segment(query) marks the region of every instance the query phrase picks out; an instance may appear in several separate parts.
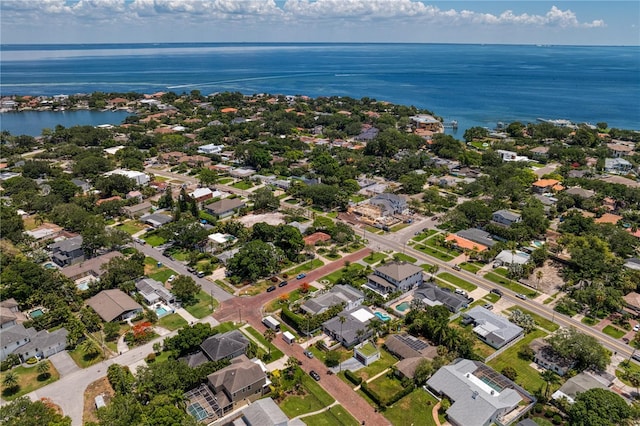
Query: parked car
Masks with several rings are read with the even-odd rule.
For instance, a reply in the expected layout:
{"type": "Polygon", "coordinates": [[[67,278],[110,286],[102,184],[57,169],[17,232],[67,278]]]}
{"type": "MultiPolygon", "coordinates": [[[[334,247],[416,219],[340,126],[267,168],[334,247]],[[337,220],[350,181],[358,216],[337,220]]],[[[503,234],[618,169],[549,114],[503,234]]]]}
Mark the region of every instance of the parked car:
{"type": "Polygon", "coordinates": [[[200,271],[201,272],[197,272],[197,274],[196,274],[198,278],[203,278],[205,275],[205,273],[200,271]]]}
{"type": "Polygon", "coordinates": [[[288,281],[281,281],[278,285],[278,287],[283,287],[287,285],[288,285],[288,281]]]}
{"type": "Polygon", "coordinates": [[[640,324],[636,324],[633,328],[633,331],[636,332],[640,331],[640,324]]]}
{"type": "Polygon", "coordinates": [[[484,308],[488,310],[492,310],[493,308],[493,304],[489,303],[487,303],[483,305],[484,308]]]}
{"type": "Polygon", "coordinates": [[[515,295],[517,298],[524,300],[527,300],[527,296],[523,294],[519,293],[515,295]]]}
{"type": "Polygon", "coordinates": [[[134,241],[139,244],[144,245],[146,244],[146,241],[140,238],[134,238],[134,241]]]}
{"type": "Polygon", "coordinates": [[[168,278],[168,282],[173,282],[175,279],[176,278],[175,275],[172,275],[168,278]]]}
{"type": "Polygon", "coordinates": [[[316,372],[313,370],[311,370],[309,374],[314,380],[319,381],[320,379],[320,375],[316,372]]]}
{"type": "Polygon", "coordinates": [[[461,267],[460,266],[456,264],[456,265],[453,266],[453,269],[459,271],[461,270],[461,267]]]}
{"type": "Polygon", "coordinates": [[[306,274],[305,273],[301,273],[296,276],[297,279],[302,279],[306,277],[306,274]]]}
{"type": "Polygon", "coordinates": [[[467,303],[470,304],[475,300],[473,297],[467,297],[467,303]]]}
{"type": "Polygon", "coordinates": [[[501,297],[503,296],[503,292],[499,289],[492,289],[490,292],[497,295],[501,297]]]}
{"type": "Polygon", "coordinates": [[[268,287],[266,291],[269,292],[271,292],[277,289],[276,288],[275,286],[271,286],[269,287],[268,287]]]}
{"type": "Polygon", "coordinates": [[[314,354],[311,352],[307,350],[305,350],[304,353],[305,356],[311,359],[314,358],[314,354]]]}

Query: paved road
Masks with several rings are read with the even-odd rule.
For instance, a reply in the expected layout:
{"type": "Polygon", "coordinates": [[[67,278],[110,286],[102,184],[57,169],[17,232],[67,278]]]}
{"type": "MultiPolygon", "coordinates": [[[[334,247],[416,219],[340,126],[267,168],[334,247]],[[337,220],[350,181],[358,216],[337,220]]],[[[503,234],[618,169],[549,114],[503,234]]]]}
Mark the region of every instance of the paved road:
{"type": "Polygon", "coordinates": [[[220,302],[231,299],[235,297],[219,287],[210,281],[203,278],[199,278],[188,271],[183,263],[171,259],[163,255],[161,250],[156,249],[147,244],[140,244],[133,242],[133,246],[147,256],[151,257],[161,262],[166,266],[177,272],[178,274],[191,276],[196,282],[201,285],[202,289],[208,293],[213,295],[220,302]]]}

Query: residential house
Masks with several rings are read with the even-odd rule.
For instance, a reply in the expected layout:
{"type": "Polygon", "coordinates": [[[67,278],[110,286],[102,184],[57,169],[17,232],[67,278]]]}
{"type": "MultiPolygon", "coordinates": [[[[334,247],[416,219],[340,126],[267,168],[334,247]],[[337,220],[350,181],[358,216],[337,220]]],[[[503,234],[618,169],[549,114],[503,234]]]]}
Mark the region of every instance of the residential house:
{"type": "Polygon", "coordinates": [[[448,422],[455,426],[487,426],[493,424],[504,426],[532,407],[536,400],[533,396],[512,381],[481,362],[464,359],[458,359],[452,364],[441,367],[427,382],[427,386],[437,394],[447,397],[453,403],[446,412],[448,422]]]}
{"type": "Polygon", "coordinates": [[[72,281],[76,281],[86,279],[87,277],[91,280],[97,280],[106,272],[102,267],[113,259],[123,255],[117,251],[113,251],[81,262],[73,265],[62,268],[60,272],[72,281]]]}
{"type": "Polygon", "coordinates": [[[600,224],[607,223],[615,225],[616,224],[621,220],[624,218],[621,216],[609,213],[605,213],[600,217],[597,218],[593,221],[597,224],[600,224]]]}
{"type": "Polygon", "coordinates": [[[266,374],[261,365],[248,359],[245,355],[233,359],[230,365],[207,376],[208,387],[213,391],[221,415],[226,414],[243,403],[255,401],[264,395],[269,392],[269,382],[266,374]]]}
{"type": "Polygon", "coordinates": [[[208,204],[204,207],[207,212],[208,213],[218,218],[222,218],[234,215],[236,211],[246,206],[245,202],[240,198],[225,198],[208,204]]]}
{"type": "Polygon", "coordinates": [[[624,302],[626,310],[632,314],[640,317],[640,294],[634,291],[629,293],[623,297],[624,302]]]}
{"type": "Polygon", "coordinates": [[[377,292],[385,294],[398,290],[407,291],[415,286],[420,286],[423,282],[423,271],[421,267],[405,262],[390,262],[376,267],[373,274],[368,275],[367,287],[377,292]]]}
{"type": "Polygon", "coordinates": [[[502,160],[506,162],[515,161],[517,162],[522,161],[530,161],[529,157],[524,156],[520,156],[515,152],[503,150],[496,150],[496,151],[500,156],[502,160]]]}
{"type": "Polygon", "coordinates": [[[173,219],[171,216],[156,212],[157,213],[149,213],[144,215],[140,217],[140,221],[149,225],[155,228],[158,228],[164,225],[173,221],[173,219]]]}
{"type": "Polygon", "coordinates": [[[344,304],[344,310],[351,310],[361,305],[364,300],[364,293],[357,289],[349,285],[334,285],[329,291],[306,301],[300,306],[301,310],[310,315],[317,315],[323,313],[332,307],[340,304],[344,304]]]}
{"type": "Polygon", "coordinates": [[[467,239],[455,234],[449,234],[445,239],[445,241],[450,242],[457,248],[462,250],[466,250],[478,252],[486,251],[489,248],[486,246],[467,239]]]}
{"type": "Polygon", "coordinates": [[[406,197],[399,195],[388,193],[383,193],[373,197],[373,198],[369,200],[369,204],[377,206],[381,208],[382,215],[385,216],[397,214],[400,214],[407,209],[407,202],[406,197]]]}
{"type": "Polygon", "coordinates": [[[138,280],[135,285],[137,290],[142,296],[148,305],[152,305],[160,301],[161,301],[167,304],[173,304],[176,300],[175,296],[160,282],[150,278],[143,278],[145,279],[138,280]]]}
{"type": "Polygon", "coordinates": [[[289,420],[286,415],[273,400],[272,398],[265,398],[255,401],[240,412],[239,417],[231,419],[231,423],[226,423],[225,426],[304,426],[305,424],[301,419],[295,419],[289,420]]]}
{"type": "Polygon", "coordinates": [[[42,358],[47,358],[66,349],[68,332],[65,328],[61,328],[51,332],[43,330],[37,332],[31,336],[29,342],[21,346],[15,351],[20,357],[23,362],[33,357],[42,358]]]}
{"type": "Polygon", "coordinates": [[[130,206],[126,206],[122,207],[122,212],[128,217],[134,219],[139,218],[144,215],[150,212],[153,206],[150,202],[144,202],[130,206]]]}
{"type": "Polygon", "coordinates": [[[494,264],[497,266],[508,266],[514,264],[524,265],[530,261],[530,255],[522,251],[517,250],[513,252],[510,250],[503,250],[494,258],[494,264]]]}
{"type": "Polygon", "coordinates": [[[414,292],[414,299],[420,300],[423,303],[428,306],[444,306],[453,313],[457,313],[462,309],[468,307],[468,298],[462,295],[455,293],[429,282],[423,282],[414,292]]]}
{"type": "Polygon", "coordinates": [[[393,334],[386,338],[384,345],[386,349],[400,360],[396,365],[396,375],[401,378],[407,377],[413,379],[417,366],[425,359],[431,360],[438,355],[436,347],[430,345],[425,341],[407,334],[393,334]]]}
{"type": "Polygon", "coordinates": [[[239,252],[239,248],[232,248],[234,249],[227,250],[221,253],[216,254],[215,257],[224,265],[239,252]]]}
{"type": "Polygon", "coordinates": [[[559,181],[555,179],[540,179],[535,182],[532,185],[534,192],[540,194],[550,193],[562,190],[563,188],[559,181]]]}
{"type": "Polygon", "coordinates": [[[607,147],[613,158],[620,158],[626,156],[633,155],[633,147],[629,145],[618,143],[608,143],[607,147]]]}
{"type": "Polygon", "coordinates": [[[559,356],[545,340],[541,339],[535,339],[528,345],[534,352],[534,362],[545,369],[550,370],[563,377],[575,364],[573,360],[559,356]]]}
{"type": "Polygon", "coordinates": [[[416,129],[427,130],[434,133],[444,133],[444,126],[442,122],[437,119],[433,116],[428,114],[419,114],[410,117],[410,122],[416,129]]]}
{"type": "Polygon", "coordinates": [[[71,182],[78,187],[83,194],[88,192],[90,191],[92,187],[90,182],[85,180],[79,179],[72,179],[71,182]]]}
{"type": "Polygon", "coordinates": [[[130,191],[126,194],[125,199],[128,200],[135,199],[138,203],[142,203],[143,199],[143,194],[139,191],[135,190],[131,190],[133,191],[130,191]]]}
{"type": "Polygon", "coordinates": [[[241,179],[248,178],[254,174],[256,173],[256,171],[252,169],[246,168],[237,168],[229,171],[229,175],[233,177],[241,179]]]}
{"type": "Polygon", "coordinates": [[[174,165],[178,163],[180,158],[181,158],[185,155],[183,152],[175,151],[171,151],[173,152],[163,153],[159,154],[158,157],[159,160],[164,163],[168,163],[174,165]]]}
{"type": "Polygon", "coordinates": [[[455,234],[460,237],[478,244],[488,247],[492,247],[497,243],[493,239],[490,233],[480,229],[476,228],[471,228],[459,231],[455,234]]]}
{"type": "Polygon", "coordinates": [[[633,165],[628,161],[624,159],[620,158],[605,158],[605,166],[604,170],[608,173],[619,174],[624,174],[628,173],[633,169],[633,165]]]}
{"type": "Polygon", "coordinates": [[[137,185],[141,186],[149,183],[149,176],[142,172],[123,169],[118,169],[111,171],[104,174],[106,176],[110,176],[114,174],[122,175],[131,179],[135,181],[137,185]]]}
{"type": "Polygon", "coordinates": [[[545,146],[541,146],[530,149],[531,154],[534,159],[544,159],[548,158],[548,155],[549,147],[545,146]]]}
{"type": "Polygon", "coordinates": [[[521,215],[515,212],[503,209],[497,211],[492,214],[492,221],[499,224],[507,226],[511,226],[512,224],[517,223],[521,221],[521,215]]]}
{"type": "Polygon", "coordinates": [[[237,238],[229,234],[215,233],[208,235],[208,240],[209,248],[213,251],[215,251],[226,248],[233,245],[237,240],[237,238]]]}
{"type": "Polygon", "coordinates": [[[97,200],[96,203],[97,206],[99,206],[105,203],[107,203],[113,201],[121,201],[123,200],[121,196],[117,195],[116,195],[114,196],[113,196],[97,200]]]}
{"type": "Polygon", "coordinates": [[[27,344],[31,340],[29,339],[37,333],[34,328],[27,329],[21,324],[15,324],[7,328],[3,328],[0,334],[0,361],[4,361],[7,357],[9,355],[15,352],[18,348],[27,344]]]}
{"type": "Polygon", "coordinates": [[[326,321],[322,324],[323,330],[326,334],[347,348],[350,348],[361,342],[372,336],[372,331],[366,326],[375,316],[373,312],[368,308],[363,306],[359,306],[349,311],[343,311],[337,316],[326,321]],[[340,320],[341,316],[345,320],[340,320]]]}
{"type": "Polygon", "coordinates": [[[589,372],[585,371],[580,373],[566,381],[557,391],[552,394],[552,398],[556,400],[566,398],[572,405],[574,402],[577,395],[591,389],[609,389],[613,382],[614,377],[608,374],[589,372]]]}
{"type": "Polygon", "coordinates": [[[200,203],[210,199],[214,197],[214,193],[215,192],[210,189],[205,187],[206,188],[198,188],[196,189],[192,192],[188,194],[191,198],[195,199],[196,203],[200,203]]]}
{"type": "Polygon", "coordinates": [[[82,236],[75,236],[77,237],[70,238],[54,243],[50,246],[52,251],[51,260],[61,267],[68,266],[80,262],[84,260],[84,250],[82,246],[83,242],[82,236]]]}
{"type": "Polygon", "coordinates": [[[119,289],[104,290],[86,301],[87,305],[91,307],[105,322],[110,322],[116,320],[123,320],[134,316],[143,311],[143,308],[133,299],[119,289]]]}
{"type": "Polygon", "coordinates": [[[312,222],[303,223],[297,222],[299,221],[296,221],[288,223],[288,225],[298,229],[301,234],[304,235],[308,229],[312,226],[312,222]]]}
{"type": "Polygon", "coordinates": [[[319,231],[314,233],[303,238],[304,243],[305,245],[314,246],[319,242],[327,242],[331,240],[331,236],[329,234],[322,232],[319,231]]]}
{"type": "Polygon", "coordinates": [[[243,333],[238,330],[232,330],[225,333],[215,335],[208,338],[203,341],[200,346],[202,351],[210,361],[217,361],[225,359],[232,359],[245,354],[249,346],[249,340],[243,333]]]}
{"type": "Polygon", "coordinates": [[[480,306],[476,306],[467,312],[463,314],[463,323],[468,324],[473,323],[474,327],[473,331],[477,334],[480,339],[494,348],[499,349],[508,343],[523,335],[523,329],[510,321],[506,318],[492,312],[480,306]]]}
{"type": "MultiPolygon", "coordinates": [[[[3,306],[7,301],[2,301],[3,305],[0,305],[0,330],[7,329],[16,325],[17,323],[18,316],[16,315],[17,311],[15,311],[11,308],[3,306]]],[[[15,300],[13,299],[8,299],[8,301],[15,300]]],[[[17,304],[16,307],[17,310],[17,304]]]]}
{"type": "Polygon", "coordinates": [[[565,193],[574,196],[584,199],[588,199],[591,198],[596,195],[596,192],[592,190],[588,190],[580,187],[571,187],[566,190],[565,193]]]}
{"type": "Polygon", "coordinates": [[[52,223],[43,223],[43,224],[29,231],[26,231],[23,233],[36,241],[48,240],[49,239],[54,239],[60,236],[63,231],[63,228],[59,226],[52,223]]]}
{"type": "Polygon", "coordinates": [[[198,148],[198,153],[211,155],[214,154],[221,154],[224,148],[224,145],[207,144],[199,147],[198,148]]]}

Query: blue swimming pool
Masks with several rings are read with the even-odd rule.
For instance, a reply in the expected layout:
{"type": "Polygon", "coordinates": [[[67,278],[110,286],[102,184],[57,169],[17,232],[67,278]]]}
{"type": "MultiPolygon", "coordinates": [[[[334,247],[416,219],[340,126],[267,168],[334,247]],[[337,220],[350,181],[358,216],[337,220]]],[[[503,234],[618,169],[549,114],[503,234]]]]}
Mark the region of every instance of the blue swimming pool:
{"type": "Polygon", "coordinates": [[[40,308],[36,309],[35,309],[30,312],[29,313],[29,317],[33,319],[34,319],[43,315],[44,313],[42,309],[40,308]]]}
{"type": "Polygon", "coordinates": [[[409,309],[410,307],[409,303],[405,301],[399,304],[395,307],[395,309],[401,312],[403,312],[409,309]]]}
{"type": "Polygon", "coordinates": [[[383,314],[379,312],[375,312],[374,315],[380,319],[380,320],[385,321],[385,322],[390,320],[391,318],[390,316],[383,314]]]}
{"type": "Polygon", "coordinates": [[[156,307],[155,311],[158,317],[159,318],[160,318],[172,312],[166,308],[167,307],[161,306],[157,308],[156,307]]]}
{"type": "Polygon", "coordinates": [[[56,265],[51,262],[48,262],[43,265],[45,269],[55,269],[57,268],[56,265]]]}

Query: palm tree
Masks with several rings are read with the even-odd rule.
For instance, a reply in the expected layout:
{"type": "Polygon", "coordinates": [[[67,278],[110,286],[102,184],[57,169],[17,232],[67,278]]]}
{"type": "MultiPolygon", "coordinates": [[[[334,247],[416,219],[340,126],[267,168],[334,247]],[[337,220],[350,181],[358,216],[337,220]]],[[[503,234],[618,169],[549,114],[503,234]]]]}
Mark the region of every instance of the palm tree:
{"type": "Polygon", "coordinates": [[[2,383],[7,389],[16,390],[19,388],[18,379],[18,374],[13,371],[8,371],[5,375],[5,376],[2,383]]]}
{"type": "Polygon", "coordinates": [[[340,323],[340,335],[342,339],[343,324],[346,322],[346,317],[341,315],[341,316],[338,317],[338,319],[340,323]]]}
{"type": "Polygon", "coordinates": [[[41,377],[42,376],[44,378],[48,378],[50,374],[49,375],[50,366],[48,361],[43,361],[39,362],[37,367],[37,371],[41,377]]]}
{"type": "Polygon", "coordinates": [[[542,270],[538,270],[536,273],[537,283],[536,290],[538,290],[539,285],[543,276],[544,275],[542,270]]]}
{"type": "Polygon", "coordinates": [[[543,381],[545,381],[546,385],[544,393],[544,398],[549,399],[550,386],[553,384],[558,383],[559,379],[559,378],[556,373],[551,370],[544,370],[544,371],[540,373],[540,375],[543,381]]]}
{"type": "Polygon", "coordinates": [[[270,328],[268,328],[264,333],[264,335],[263,335],[265,339],[269,343],[268,347],[269,351],[269,358],[271,354],[271,343],[274,339],[276,336],[276,334],[274,330],[270,328]]]}
{"type": "Polygon", "coordinates": [[[80,344],[80,351],[84,352],[84,356],[89,359],[95,358],[99,355],[101,351],[97,344],[91,339],[87,338],[80,344]]]}

